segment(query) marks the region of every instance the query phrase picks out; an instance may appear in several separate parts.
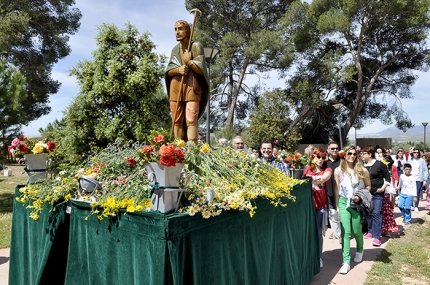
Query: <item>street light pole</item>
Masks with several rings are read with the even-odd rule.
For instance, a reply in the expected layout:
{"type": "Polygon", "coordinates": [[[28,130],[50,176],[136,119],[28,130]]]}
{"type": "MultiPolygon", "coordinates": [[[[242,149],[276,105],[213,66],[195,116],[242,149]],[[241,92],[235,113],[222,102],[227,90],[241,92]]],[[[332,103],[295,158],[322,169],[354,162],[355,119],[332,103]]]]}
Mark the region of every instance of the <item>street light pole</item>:
{"type": "Polygon", "coordinates": [[[354,130],[355,128],[354,134],[354,138],[355,144],[357,147],[357,130],[358,124],[353,124],[354,130]]]}
{"type": "Polygon", "coordinates": [[[206,118],[207,122],[206,127],[206,141],[209,145],[210,143],[210,103],[211,83],[211,76],[210,67],[212,59],[219,53],[219,49],[211,47],[207,48],[205,46],[204,51],[205,57],[208,68],[209,84],[209,94],[208,101],[206,107],[206,118]]]}
{"type": "Polygon", "coordinates": [[[424,127],[424,153],[426,150],[426,127],[428,124],[428,122],[422,122],[422,124],[424,127]]]}
{"type": "Polygon", "coordinates": [[[339,141],[341,151],[343,149],[342,138],[341,122],[340,121],[341,108],[345,106],[344,105],[340,103],[336,103],[338,104],[334,104],[333,107],[337,110],[339,110],[338,122],[339,134],[339,141]]]}

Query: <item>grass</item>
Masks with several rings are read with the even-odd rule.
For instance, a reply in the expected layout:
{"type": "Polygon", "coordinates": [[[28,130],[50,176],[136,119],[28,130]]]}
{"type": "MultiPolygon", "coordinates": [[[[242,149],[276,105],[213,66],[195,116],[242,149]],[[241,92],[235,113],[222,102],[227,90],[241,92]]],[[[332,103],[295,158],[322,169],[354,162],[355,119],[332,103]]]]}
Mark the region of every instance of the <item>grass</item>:
{"type": "Polygon", "coordinates": [[[27,180],[27,175],[22,173],[24,166],[22,165],[7,165],[9,170],[12,170],[12,176],[4,176],[3,169],[0,173],[0,248],[5,248],[10,247],[11,227],[12,220],[13,202],[16,185],[26,184],[27,180]]]}
{"type": "Polygon", "coordinates": [[[426,214],[423,218],[414,223],[398,238],[392,239],[376,260],[368,274],[365,284],[370,285],[391,284],[389,285],[418,284],[428,284],[430,277],[430,216],[426,214]]]}

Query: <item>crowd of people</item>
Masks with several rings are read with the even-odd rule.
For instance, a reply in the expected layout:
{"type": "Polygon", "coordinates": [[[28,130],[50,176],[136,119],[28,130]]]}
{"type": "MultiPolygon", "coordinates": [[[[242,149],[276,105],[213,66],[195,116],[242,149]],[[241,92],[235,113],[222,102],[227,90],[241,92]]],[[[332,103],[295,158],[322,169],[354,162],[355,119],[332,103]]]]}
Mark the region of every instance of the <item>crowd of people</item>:
{"type": "MultiPolygon", "coordinates": [[[[396,203],[401,211],[404,225],[411,224],[412,212],[419,212],[418,205],[426,193],[427,202],[426,209],[430,216],[430,154],[416,148],[410,148],[408,152],[400,147],[394,155],[393,150],[370,146],[362,147],[349,145],[340,150],[337,142],[330,142],[326,150],[311,145],[304,150],[310,157],[310,163],[304,168],[303,177],[312,181],[313,198],[319,237],[320,267],[323,267],[322,251],[323,247],[323,237],[326,231],[326,221],[331,225],[332,233],[329,238],[339,239],[342,247],[342,253],[343,263],[339,272],[346,275],[350,270],[351,255],[350,240],[353,232],[356,243],[356,249],[353,261],[357,263],[362,262],[364,251],[364,239],[371,239],[373,246],[380,247],[382,236],[391,237],[391,233],[398,233],[399,229],[394,218],[394,208],[396,203]]],[[[276,159],[283,147],[279,140],[264,140],[260,146],[250,147],[251,155],[278,168],[287,175],[289,174],[289,162],[280,162],[276,159]]],[[[232,140],[231,146],[240,152],[246,148],[242,136],[236,136],[232,140]]],[[[223,147],[229,145],[228,139],[220,139],[218,146],[223,147]]]]}

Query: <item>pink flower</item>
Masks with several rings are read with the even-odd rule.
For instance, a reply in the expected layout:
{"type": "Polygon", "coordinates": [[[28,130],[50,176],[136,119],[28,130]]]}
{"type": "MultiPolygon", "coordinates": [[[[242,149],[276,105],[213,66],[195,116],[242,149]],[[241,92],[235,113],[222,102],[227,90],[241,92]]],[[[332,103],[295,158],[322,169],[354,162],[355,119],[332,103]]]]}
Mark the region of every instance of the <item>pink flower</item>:
{"type": "Polygon", "coordinates": [[[16,138],[12,141],[11,146],[15,147],[19,145],[20,143],[20,139],[18,138],[16,138]]]}

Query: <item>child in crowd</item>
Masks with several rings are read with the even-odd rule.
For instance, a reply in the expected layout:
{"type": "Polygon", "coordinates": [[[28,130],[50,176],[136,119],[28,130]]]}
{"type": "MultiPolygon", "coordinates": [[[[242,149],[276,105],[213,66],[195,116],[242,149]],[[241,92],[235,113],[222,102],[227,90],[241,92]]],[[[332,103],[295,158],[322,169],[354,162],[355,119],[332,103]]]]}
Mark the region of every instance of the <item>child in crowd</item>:
{"type": "Polygon", "coordinates": [[[416,194],[417,196],[417,188],[415,178],[411,174],[412,167],[410,163],[406,163],[403,170],[405,172],[399,176],[399,181],[400,197],[398,202],[398,206],[402,212],[403,220],[405,224],[411,224],[411,209],[414,199],[417,199],[416,194]]]}

